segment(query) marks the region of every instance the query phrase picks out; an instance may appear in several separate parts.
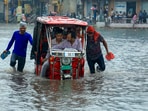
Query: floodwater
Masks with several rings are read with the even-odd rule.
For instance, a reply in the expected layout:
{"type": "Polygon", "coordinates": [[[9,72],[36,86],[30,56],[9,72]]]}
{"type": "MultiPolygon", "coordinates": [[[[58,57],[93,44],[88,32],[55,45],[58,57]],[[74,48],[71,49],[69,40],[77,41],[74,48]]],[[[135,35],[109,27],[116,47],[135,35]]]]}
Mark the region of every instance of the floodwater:
{"type": "MultiPolygon", "coordinates": [[[[50,80],[41,78],[34,75],[34,61],[30,59],[30,54],[31,46],[32,45],[28,44],[27,57],[26,65],[24,70],[25,74],[21,74],[13,73],[9,65],[10,55],[4,60],[0,60],[0,101],[1,111],[148,111],[148,56],[147,58],[148,52],[148,29],[110,29],[106,28],[104,29],[98,29],[104,37],[108,43],[109,50],[115,54],[115,58],[111,61],[105,60],[106,66],[106,70],[101,73],[97,73],[94,75],[90,75],[87,64],[85,64],[85,77],[81,79],[77,80],[66,80],[62,81],[50,80]]],[[[1,53],[6,47],[9,41],[14,30],[18,29],[19,26],[16,24],[0,24],[0,40],[1,38],[0,47],[1,53]]],[[[28,30],[32,35],[33,30],[33,26],[28,26],[28,30]]],[[[105,54],[104,46],[102,47],[104,56],[105,54]]]]}

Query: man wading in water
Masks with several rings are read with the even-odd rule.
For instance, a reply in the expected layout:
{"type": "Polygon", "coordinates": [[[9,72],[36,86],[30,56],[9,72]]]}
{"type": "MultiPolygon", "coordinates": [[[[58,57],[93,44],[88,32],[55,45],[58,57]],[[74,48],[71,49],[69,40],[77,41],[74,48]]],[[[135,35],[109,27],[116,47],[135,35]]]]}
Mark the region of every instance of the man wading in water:
{"type": "Polygon", "coordinates": [[[28,40],[32,46],[33,42],[31,34],[27,33],[26,30],[26,25],[28,25],[24,22],[20,22],[20,26],[19,30],[14,32],[10,41],[9,42],[9,43],[5,51],[4,52],[10,51],[9,50],[13,44],[14,42],[14,48],[11,56],[10,65],[13,69],[15,72],[16,68],[15,70],[16,61],[18,61],[17,70],[17,71],[22,73],[25,65],[26,59],[26,55],[28,40]]]}

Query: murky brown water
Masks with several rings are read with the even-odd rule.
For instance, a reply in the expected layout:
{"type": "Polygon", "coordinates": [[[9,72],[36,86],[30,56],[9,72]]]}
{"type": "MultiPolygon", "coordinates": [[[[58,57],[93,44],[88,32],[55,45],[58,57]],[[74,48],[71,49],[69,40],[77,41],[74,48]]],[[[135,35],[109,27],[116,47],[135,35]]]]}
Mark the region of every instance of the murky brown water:
{"type": "MultiPolygon", "coordinates": [[[[25,69],[24,68],[25,74],[23,75],[17,74],[13,74],[11,69],[9,65],[10,55],[4,60],[0,60],[0,101],[1,111],[148,111],[148,79],[147,75],[148,69],[148,49],[148,35],[148,29],[136,29],[136,31],[132,29],[97,29],[102,33],[106,39],[108,43],[109,48],[115,55],[115,59],[112,61],[105,61],[107,67],[105,72],[99,74],[93,75],[89,74],[87,63],[85,69],[85,78],[78,80],[73,80],[57,81],[45,79],[38,77],[33,74],[34,70],[34,61],[29,59],[30,55],[31,46],[29,45],[27,53],[27,59],[25,69]]],[[[13,31],[17,29],[19,25],[12,25],[0,24],[0,40],[1,38],[0,47],[1,53],[6,47],[13,31]]],[[[28,26],[28,32],[32,33],[33,26],[28,26]]],[[[103,48],[103,52],[105,55],[105,51],[103,48]]]]}

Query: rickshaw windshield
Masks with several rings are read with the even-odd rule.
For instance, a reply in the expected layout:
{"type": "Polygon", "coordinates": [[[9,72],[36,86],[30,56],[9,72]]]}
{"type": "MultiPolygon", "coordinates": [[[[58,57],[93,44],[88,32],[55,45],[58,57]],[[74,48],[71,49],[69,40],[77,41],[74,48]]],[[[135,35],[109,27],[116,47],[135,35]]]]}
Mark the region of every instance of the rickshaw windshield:
{"type": "Polygon", "coordinates": [[[51,52],[55,51],[54,52],[60,51],[79,52],[75,49],[69,48],[64,48],[63,50],[59,49],[53,49],[52,47],[58,43],[56,37],[56,35],[60,36],[61,31],[62,33],[62,40],[66,40],[67,36],[67,32],[70,31],[68,30],[76,32],[77,36],[77,38],[81,41],[82,45],[82,51],[80,52],[85,52],[86,41],[85,36],[86,38],[86,32],[87,22],[80,20],[72,18],[60,16],[49,16],[45,17],[38,17],[36,21],[36,25],[34,29],[34,37],[33,37],[35,41],[32,50],[32,52],[37,52],[37,54],[39,57],[46,54],[48,49],[50,53],[50,55],[54,54],[51,52]]]}

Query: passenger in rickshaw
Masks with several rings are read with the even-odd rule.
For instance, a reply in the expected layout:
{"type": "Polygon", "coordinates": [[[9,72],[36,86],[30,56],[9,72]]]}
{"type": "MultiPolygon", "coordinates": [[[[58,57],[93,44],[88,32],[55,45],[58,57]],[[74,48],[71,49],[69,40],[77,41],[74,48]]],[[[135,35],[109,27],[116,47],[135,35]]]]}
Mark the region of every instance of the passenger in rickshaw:
{"type": "Polygon", "coordinates": [[[78,39],[79,37],[80,41],[82,37],[81,32],[81,27],[77,26],[76,29],[76,35],[78,39]]]}
{"type": "Polygon", "coordinates": [[[54,49],[62,49],[62,50],[66,48],[72,48],[77,50],[78,51],[82,51],[82,45],[80,41],[76,36],[76,33],[73,31],[69,31],[68,33],[67,31],[67,36],[66,40],[65,40],[59,44],[55,46],[51,47],[54,49]]]}
{"type": "Polygon", "coordinates": [[[51,39],[57,38],[54,36],[56,35],[56,31],[57,33],[59,29],[62,29],[58,27],[53,27],[51,33],[51,39]]]}
{"type": "MultiPolygon", "coordinates": [[[[41,70],[40,76],[42,77],[46,77],[46,72],[49,67],[49,63],[48,59],[50,56],[50,51],[48,50],[45,58],[42,60],[43,64],[41,70]]],[[[54,46],[62,42],[63,40],[63,30],[59,28],[60,29],[56,29],[55,36],[55,37],[53,40],[52,38],[51,45],[54,46]]]]}
{"type": "Polygon", "coordinates": [[[55,37],[56,38],[52,39],[51,43],[52,47],[62,42],[63,40],[63,30],[59,28],[60,29],[57,29],[55,33],[55,37]]]}
{"type": "Polygon", "coordinates": [[[76,26],[76,30],[75,28],[76,32],[76,34],[77,38],[81,41],[82,45],[83,48],[84,38],[82,32],[82,28],[78,26],[76,26]]]}

